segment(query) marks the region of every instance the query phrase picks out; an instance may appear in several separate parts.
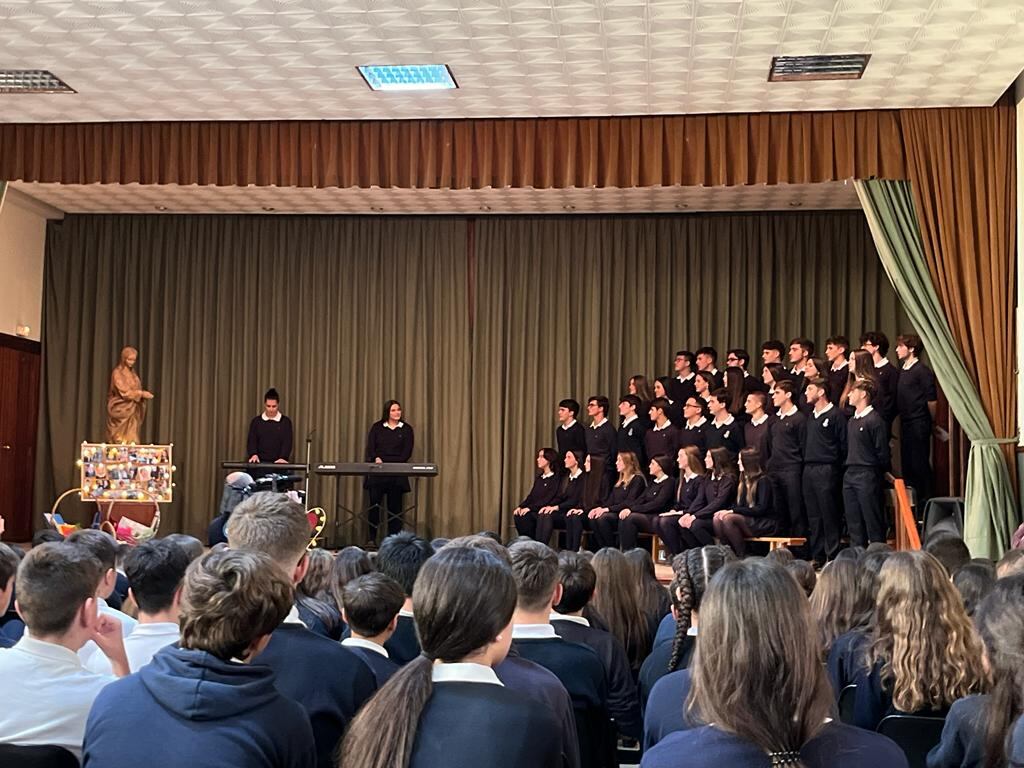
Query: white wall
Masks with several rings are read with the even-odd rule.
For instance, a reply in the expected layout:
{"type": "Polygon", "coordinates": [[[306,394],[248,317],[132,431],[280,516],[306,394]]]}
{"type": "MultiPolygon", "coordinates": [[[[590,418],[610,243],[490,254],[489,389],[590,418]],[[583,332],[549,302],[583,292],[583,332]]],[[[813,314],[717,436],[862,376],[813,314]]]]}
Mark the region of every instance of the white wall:
{"type": "Polygon", "coordinates": [[[27,337],[34,340],[40,339],[46,218],[60,218],[61,213],[13,189],[8,189],[0,202],[0,333],[15,335],[18,326],[29,326],[27,337]]]}

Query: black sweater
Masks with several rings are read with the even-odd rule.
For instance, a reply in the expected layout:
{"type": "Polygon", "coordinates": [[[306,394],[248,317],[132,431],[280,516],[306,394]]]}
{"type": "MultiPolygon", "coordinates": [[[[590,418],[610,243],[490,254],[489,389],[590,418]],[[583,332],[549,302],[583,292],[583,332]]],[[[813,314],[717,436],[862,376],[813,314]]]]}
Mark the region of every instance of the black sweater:
{"type": "Polygon", "coordinates": [[[259,457],[260,462],[270,463],[281,459],[290,460],[293,448],[293,426],[289,417],[282,415],[280,421],[264,420],[261,415],[251,419],[247,439],[247,457],[255,455],[259,457]]]}
{"type": "Polygon", "coordinates": [[[620,427],[617,433],[617,440],[616,451],[622,453],[632,453],[636,456],[641,468],[645,469],[648,461],[644,442],[647,429],[646,423],[639,417],[626,425],[620,427]]]}
{"type": "Polygon", "coordinates": [[[702,456],[707,449],[709,421],[705,419],[703,423],[698,426],[689,426],[684,423],[680,429],[680,435],[679,448],[694,446],[698,448],[702,456]]]}
{"type": "Polygon", "coordinates": [[[928,408],[928,403],[937,401],[937,394],[934,373],[919,360],[909,370],[901,369],[897,385],[897,411],[903,423],[918,420],[931,420],[931,414],[928,408]]]}
{"type": "Polygon", "coordinates": [[[774,517],[772,487],[767,477],[762,477],[757,482],[752,501],[744,496],[737,496],[736,502],[732,508],[733,512],[750,517],[774,517]]]}
{"type": "Polygon", "coordinates": [[[699,518],[708,518],[713,517],[714,513],[731,507],[736,497],[737,489],[737,479],[735,475],[727,474],[717,477],[708,477],[702,485],[694,502],[688,511],[699,518]]]}
{"type": "Polygon", "coordinates": [[[670,509],[675,496],[676,482],[671,476],[660,482],[651,481],[638,501],[628,508],[632,513],[659,514],[670,509]]]}
{"type": "MultiPolygon", "coordinates": [[[[385,421],[377,421],[371,427],[368,434],[364,461],[371,464],[379,457],[383,463],[407,463],[412,455],[414,444],[414,429],[407,423],[402,422],[400,426],[393,429],[387,426],[385,421]]],[[[409,482],[405,477],[368,477],[364,481],[364,487],[370,487],[374,485],[393,485],[409,492],[409,482]]]]}
{"type": "Polygon", "coordinates": [[[647,431],[644,436],[645,451],[648,461],[659,455],[664,455],[674,459],[682,445],[681,442],[680,429],[672,422],[664,429],[660,430],[653,428],[647,431]]]}
{"type": "Polygon", "coordinates": [[[585,483],[585,474],[581,471],[574,480],[570,475],[563,478],[563,484],[556,498],[552,504],[557,506],[559,511],[564,513],[572,509],[582,508],[583,502],[583,494],[585,483]]]}
{"type": "Polygon", "coordinates": [[[834,371],[830,368],[826,376],[829,388],[828,395],[830,401],[838,407],[843,392],[849,379],[849,364],[836,371],[834,371]]]}
{"type": "Polygon", "coordinates": [[[707,476],[703,475],[697,475],[689,480],[685,480],[685,476],[681,476],[677,485],[677,489],[673,505],[674,510],[680,512],[686,512],[692,507],[700,494],[703,486],[708,480],[707,476]]]}
{"type": "Polygon", "coordinates": [[[630,508],[643,494],[647,484],[644,477],[639,475],[634,477],[624,486],[615,485],[612,490],[606,505],[600,506],[607,506],[609,512],[617,513],[626,508],[630,508]]]}
{"type": "Polygon", "coordinates": [[[569,450],[579,451],[580,463],[586,454],[587,448],[587,441],[584,427],[577,421],[568,430],[560,425],[556,430],[556,442],[557,450],[561,458],[564,459],[569,450]]]}
{"type": "Polygon", "coordinates": [[[599,427],[589,426],[585,431],[586,453],[593,458],[603,458],[605,462],[605,473],[614,473],[614,467],[616,455],[617,433],[610,421],[606,421],[599,427]]]}
{"type": "Polygon", "coordinates": [[[758,425],[748,421],[744,426],[744,447],[751,448],[758,450],[761,456],[762,466],[766,465],[771,453],[770,430],[773,418],[769,413],[767,419],[758,425]]]}
{"type": "Polygon", "coordinates": [[[670,379],[668,383],[668,397],[675,403],[685,404],[686,400],[690,397],[696,395],[695,383],[696,375],[692,372],[686,380],[680,381],[679,377],[675,376],[670,379]]]}
{"type": "Polygon", "coordinates": [[[875,468],[881,471],[887,471],[890,466],[889,427],[876,410],[872,410],[861,418],[854,417],[849,419],[847,439],[848,449],[845,463],[847,467],[875,468]]]}
{"type": "Polygon", "coordinates": [[[791,469],[800,467],[803,462],[803,448],[805,441],[805,437],[807,417],[804,413],[798,411],[783,418],[776,418],[770,427],[771,455],[766,465],[766,470],[773,471],[791,469]]]}
{"type": "Polygon", "coordinates": [[[744,428],[737,417],[731,417],[728,424],[716,425],[714,421],[709,421],[706,425],[706,449],[725,448],[735,456],[739,454],[744,445],[744,428]]]}
{"type": "Polygon", "coordinates": [[[832,405],[826,412],[822,413],[816,418],[812,415],[807,419],[805,436],[804,457],[805,464],[840,464],[846,458],[847,444],[847,430],[846,419],[842,411],[832,405]]]}
{"type": "Polygon", "coordinates": [[[874,407],[885,421],[891,424],[897,414],[897,403],[896,399],[898,383],[900,376],[900,370],[890,363],[875,368],[879,381],[878,392],[873,403],[874,407]]]}
{"type": "Polygon", "coordinates": [[[532,487],[527,497],[520,502],[519,507],[534,511],[554,503],[559,493],[561,479],[559,475],[552,473],[548,478],[538,474],[532,487]]]}

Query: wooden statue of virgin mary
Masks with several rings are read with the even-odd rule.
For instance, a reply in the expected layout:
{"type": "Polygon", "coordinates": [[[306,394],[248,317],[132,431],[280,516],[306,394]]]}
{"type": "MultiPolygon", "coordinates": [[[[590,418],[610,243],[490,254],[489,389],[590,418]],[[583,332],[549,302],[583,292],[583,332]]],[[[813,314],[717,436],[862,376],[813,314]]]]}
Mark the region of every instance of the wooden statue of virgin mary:
{"type": "Polygon", "coordinates": [[[138,356],[137,350],[127,345],[121,351],[119,364],[114,368],[111,374],[107,405],[107,443],[126,444],[139,443],[140,428],[145,415],[145,401],[153,399],[154,395],[142,387],[140,378],[134,369],[138,356]]]}

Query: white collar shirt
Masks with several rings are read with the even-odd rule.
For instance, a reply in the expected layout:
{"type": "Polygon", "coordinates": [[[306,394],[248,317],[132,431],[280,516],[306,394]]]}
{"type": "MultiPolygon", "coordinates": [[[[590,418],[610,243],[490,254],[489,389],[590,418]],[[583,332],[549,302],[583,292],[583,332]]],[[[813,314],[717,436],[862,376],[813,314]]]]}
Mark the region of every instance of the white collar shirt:
{"type": "Polygon", "coordinates": [[[481,664],[465,662],[451,663],[435,663],[432,668],[431,676],[433,683],[458,682],[463,682],[487,684],[503,686],[492,668],[481,664]]]}
{"type": "MultiPolygon", "coordinates": [[[[178,624],[171,622],[156,622],[152,623],[140,623],[130,635],[123,640],[130,670],[134,673],[150,662],[155,654],[163,648],[178,642],[180,638],[180,630],[178,624]]],[[[113,675],[112,664],[103,653],[94,653],[86,665],[88,669],[99,674],[113,675]]]]}
{"type": "Polygon", "coordinates": [[[353,647],[366,649],[381,655],[386,658],[389,658],[389,654],[386,648],[372,641],[361,638],[348,637],[341,640],[341,645],[347,647],[353,647]]]}

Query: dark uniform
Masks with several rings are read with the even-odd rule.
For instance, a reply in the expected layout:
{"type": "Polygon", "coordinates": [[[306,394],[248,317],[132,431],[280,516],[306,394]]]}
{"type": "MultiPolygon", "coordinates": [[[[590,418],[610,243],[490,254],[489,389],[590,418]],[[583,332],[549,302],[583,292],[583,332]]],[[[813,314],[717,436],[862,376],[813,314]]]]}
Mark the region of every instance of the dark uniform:
{"type": "Polygon", "coordinates": [[[825,410],[813,413],[807,421],[804,451],[803,494],[809,526],[809,547],[812,558],[820,564],[834,558],[839,549],[842,526],[840,483],[843,462],[847,452],[847,431],[846,418],[838,407],[829,402],[825,410]]]}

